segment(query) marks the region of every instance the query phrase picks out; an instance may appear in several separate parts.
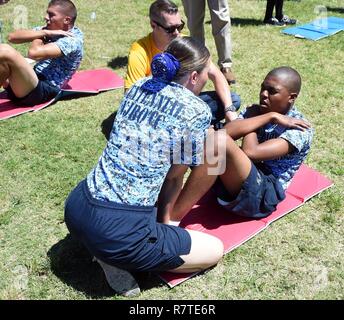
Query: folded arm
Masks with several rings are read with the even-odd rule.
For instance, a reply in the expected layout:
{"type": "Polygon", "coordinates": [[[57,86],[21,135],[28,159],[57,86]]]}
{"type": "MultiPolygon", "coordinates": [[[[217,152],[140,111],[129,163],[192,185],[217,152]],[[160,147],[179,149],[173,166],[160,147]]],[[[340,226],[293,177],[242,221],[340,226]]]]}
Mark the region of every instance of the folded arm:
{"type": "Polygon", "coordinates": [[[37,30],[30,30],[20,29],[22,30],[17,30],[9,34],[8,38],[9,42],[16,44],[31,42],[28,53],[28,57],[35,60],[41,60],[51,58],[55,58],[63,55],[59,47],[53,42],[47,43],[47,39],[55,37],[71,37],[74,35],[70,32],[61,30],[49,30],[45,29],[37,30]]]}
{"type": "Polygon", "coordinates": [[[15,44],[18,44],[30,42],[37,39],[43,39],[56,36],[73,36],[72,32],[60,30],[47,30],[49,29],[34,30],[20,29],[10,33],[8,37],[8,41],[15,44]]]}
{"type": "Polygon", "coordinates": [[[242,145],[242,149],[249,158],[253,161],[260,161],[277,159],[290,153],[294,150],[294,146],[286,140],[282,138],[277,138],[265,141],[266,142],[259,143],[256,132],[252,132],[244,137],[242,145]]]}
{"type": "Polygon", "coordinates": [[[52,58],[56,58],[62,56],[63,54],[60,48],[54,43],[49,43],[45,44],[42,39],[37,39],[32,41],[28,52],[28,57],[34,60],[42,60],[52,58]]]}
{"type": "Polygon", "coordinates": [[[231,122],[226,124],[224,128],[225,129],[227,134],[233,138],[235,140],[236,140],[252,132],[256,131],[256,130],[270,122],[274,122],[275,112],[271,112],[266,114],[257,116],[251,118],[243,119],[237,119],[231,122]]]}
{"type": "Polygon", "coordinates": [[[253,106],[255,107],[248,108],[249,115],[253,115],[245,119],[238,119],[226,124],[224,128],[227,134],[231,136],[235,140],[245,136],[250,133],[255,131],[269,123],[273,123],[278,124],[287,128],[293,129],[304,130],[310,128],[310,124],[303,120],[294,118],[274,112],[264,113],[266,114],[257,115],[257,106],[253,106]]]}
{"type": "Polygon", "coordinates": [[[8,35],[8,41],[15,44],[19,44],[23,43],[30,42],[36,39],[43,39],[46,35],[46,31],[48,30],[29,30],[21,29],[13,32],[8,35]]]}

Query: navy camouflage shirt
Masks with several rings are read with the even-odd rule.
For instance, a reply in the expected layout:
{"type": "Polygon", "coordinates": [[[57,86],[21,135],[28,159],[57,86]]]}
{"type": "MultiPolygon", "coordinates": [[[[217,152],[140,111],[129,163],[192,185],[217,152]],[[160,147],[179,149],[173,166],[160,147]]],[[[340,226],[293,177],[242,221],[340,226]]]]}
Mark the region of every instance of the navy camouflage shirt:
{"type": "Polygon", "coordinates": [[[195,166],[203,163],[203,150],[205,135],[211,120],[211,115],[208,105],[183,86],[173,82],[163,86],[161,90],[154,93],[142,88],[142,84],[150,78],[144,78],[135,83],[126,94],[122,101],[117,113],[108,144],[94,169],[90,172],[87,178],[88,187],[93,197],[100,200],[132,205],[151,206],[155,204],[166,175],[172,164],[183,164],[195,166]]]}
{"type": "MultiPolygon", "coordinates": [[[[291,181],[292,178],[303,162],[309,152],[314,132],[314,129],[310,128],[303,131],[296,129],[289,129],[279,125],[270,123],[262,127],[257,130],[257,135],[259,143],[272,139],[281,138],[289,142],[294,148],[293,152],[290,153],[277,159],[262,161],[263,165],[278,179],[284,189],[286,189],[291,181]]],[[[293,106],[286,115],[298,119],[306,120],[302,114],[293,106]]],[[[246,109],[240,113],[238,118],[242,119],[247,117],[246,109]]]]}

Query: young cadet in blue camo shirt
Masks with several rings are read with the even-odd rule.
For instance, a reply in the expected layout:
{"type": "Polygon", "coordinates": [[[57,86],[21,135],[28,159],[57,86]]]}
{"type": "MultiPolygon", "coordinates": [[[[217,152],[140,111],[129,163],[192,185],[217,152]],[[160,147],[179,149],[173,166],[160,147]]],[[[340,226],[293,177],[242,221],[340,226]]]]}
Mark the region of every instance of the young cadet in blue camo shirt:
{"type": "MultiPolygon", "coordinates": [[[[218,198],[218,202],[232,213],[247,217],[260,218],[270,215],[276,208],[277,204],[285,198],[285,191],[295,173],[305,159],[309,151],[313,136],[313,130],[294,104],[301,88],[301,77],[297,71],[289,67],[279,67],[269,72],[262,83],[260,93],[260,104],[252,106],[241,112],[237,120],[225,125],[222,133],[226,133],[223,143],[225,144],[226,168],[217,180],[214,187],[218,198]],[[233,139],[243,138],[242,147],[238,148],[233,139]]],[[[191,208],[193,203],[203,195],[198,180],[207,175],[207,164],[194,169],[194,181],[187,186],[192,190],[184,191],[193,194],[193,199],[182,201],[176,204],[170,214],[172,220],[180,220],[191,208]]],[[[214,183],[215,178],[208,175],[208,188],[214,183]]]]}
{"type": "Polygon", "coordinates": [[[206,103],[198,97],[208,78],[208,72],[211,62],[209,50],[189,36],[172,40],[164,53],[157,54],[152,61],[152,77],[144,78],[136,82],[126,93],[119,108],[108,143],[96,165],[87,176],[71,193],[66,201],[65,212],[65,222],[70,232],[84,244],[101,265],[111,287],[119,293],[129,295],[138,293],[139,289],[135,281],[127,271],[155,271],[192,272],[205,269],[217,263],[223,254],[223,244],[219,239],[207,234],[170,225],[168,212],[181,191],[184,175],[190,165],[198,167],[203,161],[204,142],[211,120],[211,113],[206,103]],[[158,202],[158,209],[154,207],[158,202]]]}
{"type": "Polygon", "coordinates": [[[51,0],[48,5],[47,11],[45,16],[46,24],[44,27],[37,27],[32,30],[17,30],[11,33],[8,37],[9,41],[16,44],[30,42],[28,57],[37,61],[36,66],[32,67],[18,51],[6,44],[0,44],[0,83],[6,90],[9,98],[20,105],[36,105],[50,100],[58,94],[61,88],[72,76],[78,68],[83,56],[83,33],[74,25],[77,15],[77,11],[73,3],[68,0],[51,0]]]}

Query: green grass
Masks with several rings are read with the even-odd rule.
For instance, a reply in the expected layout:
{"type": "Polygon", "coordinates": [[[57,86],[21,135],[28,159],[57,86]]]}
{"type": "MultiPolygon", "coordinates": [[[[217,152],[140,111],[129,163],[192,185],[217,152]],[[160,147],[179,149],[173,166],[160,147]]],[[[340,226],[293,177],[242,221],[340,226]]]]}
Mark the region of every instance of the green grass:
{"type": "MultiPolygon", "coordinates": [[[[344,32],[316,42],[297,39],[279,34],[281,29],[261,24],[265,9],[265,0],[228,1],[231,5],[234,70],[238,80],[234,88],[241,96],[244,106],[257,101],[260,83],[269,70],[280,65],[289,65],[300,71],[304,86],[296,104],[316,128],[316,134],[307,164],[326,175],[335,183],[334,187],[314,198],[226,256],[215,268],[172,289],[163,284],[153,273],[137,274],[143,292],[139,299],[344,299],[343,214],[343,171],[344,43],[344,32]]],[[[71,189],[84,177],[95,164],[106,143],[99,124],[111,113],[117,109],[122,96],[122,89],[69,101],[61,101],[37,113],[31,113],[0,122],[0,299],[124,299],[113,293],[106,283],[100,267],[93,262],[85,249],[71,239],[63,221],[64,202],[71,189]]],[[[121,76],[125,76],[125,62],[129,47],[134,40],[147,34],[150,30],[147,12],[150,1],[134,0],[89,2],[77,0],[79,10],[78,25],[85,33],[85,56],[80,69],[111,66],[121,76]],[[91,12],[96,12],[96,20],[90,19],[91,12]]],[[[316,18],[314,7],[320,4],[332,8],[327,14],[344,17],[342,0],[285,1],[285,13],[305,23],[316,18]]],[[[12,1],[0,8],[4,37],[12,28],[14,6],[28,1],[12,1]]],[[[28,10],[29,28],[41,23],[47,1],[38,0],[28,10]]],[[[206,23],[206,40],[215,62],[216,54],[210,24],[206,23]]],[[[24,54],[26,46],[16,46],[24,54]]]]}

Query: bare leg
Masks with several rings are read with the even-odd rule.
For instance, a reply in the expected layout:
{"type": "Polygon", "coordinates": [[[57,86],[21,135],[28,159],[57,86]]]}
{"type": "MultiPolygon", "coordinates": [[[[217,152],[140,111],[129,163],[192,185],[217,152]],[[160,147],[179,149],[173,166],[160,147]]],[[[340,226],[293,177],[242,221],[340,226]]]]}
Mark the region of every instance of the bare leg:
{"type": "Polygon", "coordinates": [[[37,76],[31,66],[27,62],[22,55],[10,46],[6,44],[0,44],[0,83],[1,85],[5,83],[7,79],[15,95],[19,98],[26,96],[29,93],[37,86],[38,82],[37,76]]]}
{"type": "MultiPolygon", "coordinates": [[[[221,258],[223,254],[223,243],[217,238],[207,234],[191,230],[187,230],[190,234],[192,243],[190,253],[180,257],[185,261],[184,265],[169,271],[174,272],[194,272],[206,269],[217,263],[221,258]]],[[[220,135],[219,130],[215,136],[215,144],[221,145],[224,137],[226,148],[225,150],[226,164],[225,172],[219,175],[228,192],[232,195],[236,195],[240,190],[243,183],[249,175],[252,165],[250,160],[246,155],[236,144],[232,138],[227,135],[220,135]]],[[[204,165],[195,168],[193,179],[192,183],[183,187],[188,189],[186,194],[189,194],[196,198],[203,194],[212,184],[214,180],[214,176],[208,174],[211,167],[207,161],[204,165]]],[[[220,152],[218,161],[222,157],[220,152]]],[[[177,215],[178,219],[181,217],[177,215]]]]}
{"type": "Polygon", "coordinates": [[[224,130],[218,130],[213,134],[209,134],[207,140],[214,141],[208,144],[214,147],[208,148],[206,160],[204,164],[194,168],[183,188],[174,206],[171,216],[171,220],[179,221],[192,207],[211,187],[219,176],[230,195],[236,196],[239,192],[243,183],[248,176],[251,170],[251,161],[230,136],[226,134],[224,130]],[[212,149],[210,153],[214,153],[212,157],[208,154],[209,149],[212,149]],[[221,164],[225,161],[224,165],[221,164]],[[216,167],[213,166],[217,163],[216,167]]]}
{"type": "Polygon", "coordinates": [[[224,250],[222,241],[215,237],[201,232],[191,230],[187,230],[191,237],[191,249],[189,255],[182,255],[181,257],[185,262],[183,265],[177,268],[169,271],[176,273],[191,272],[195,272],[204,270],[218,263],[218,261],[222,258],[224,250]]]}
{"type": "Polygon", "coordinates": [[[2,86],[6,87],[7,82],[8,84],[8,79],[10,75],[10,70],[8,65],[7,64],[3,64],[0,58],[0,86],[2,86]]]}
{"type": "Polygon", "coordinates": [[[222,182],[231,196],[236,196],[239,192],[244,182],[247,178],[251,170],[252,165],[251,161],[243,151],[236,144],[232,138],[228,136],[226,143],[226,169],[224,173],[220,177],[222,182]]]}
{"type": "Polygon", "coordinates": [[[170,212],[170,219],[176,221],[180,221],[186,213],[190,211],[195,203],[209,190],[216,180],[219,175],[225,172],[226,160],[226,143],[227,135],[224,130],[215,131],[211,130],[208,134],[206,141],[206,150],[205,163],[201,165],[194,167],[178,197],[174,205],[172,212],[170,212]]]}

